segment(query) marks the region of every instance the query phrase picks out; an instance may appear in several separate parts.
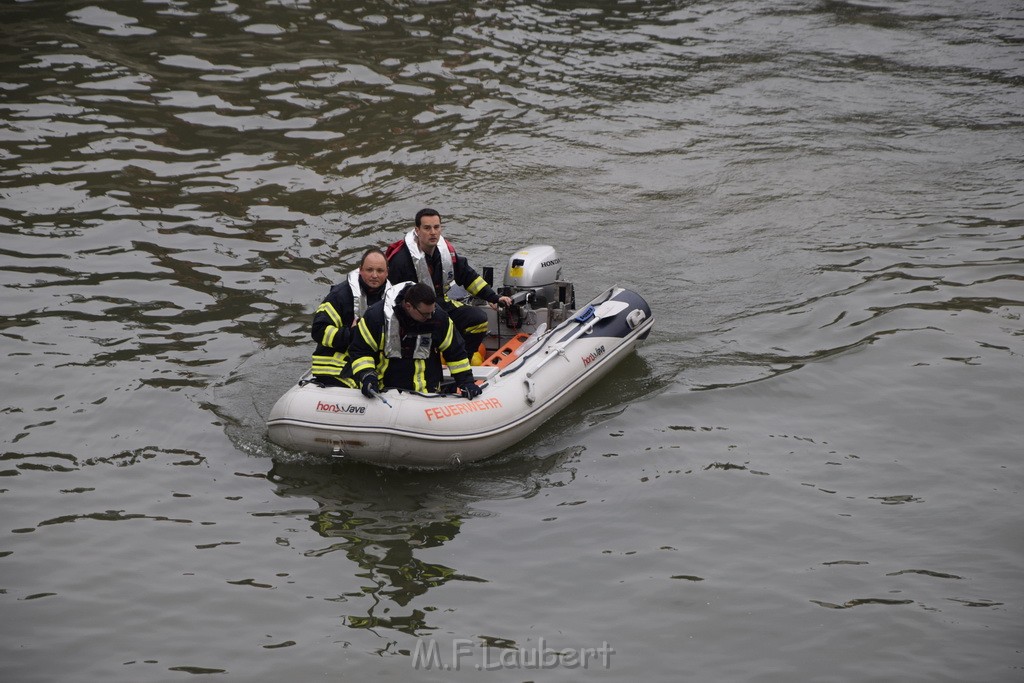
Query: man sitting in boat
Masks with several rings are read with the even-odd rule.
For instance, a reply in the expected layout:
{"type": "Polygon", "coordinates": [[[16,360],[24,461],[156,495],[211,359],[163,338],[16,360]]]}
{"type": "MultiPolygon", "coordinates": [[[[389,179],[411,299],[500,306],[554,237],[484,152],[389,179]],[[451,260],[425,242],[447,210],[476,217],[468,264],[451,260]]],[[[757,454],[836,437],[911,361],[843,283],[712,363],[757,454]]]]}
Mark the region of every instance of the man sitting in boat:
{"type": "Polygon", "coordinates": [[[427,393],[439,392],[442,378],[442,353],[452,376],[463,395],[470,399],[481,394],[482,389],[475,384],[464,344],[451,319],[438,304],[433,288],[421,282],[405,282],[391,287],[383,300],[370,307],[359,321],[348,351],[353,374],[363,394],[372,399],[383,388],[395,388],[427,393]]]}
{"type": "Polygon", "coordinates": [[[354,333],[355,325],[368,308],[382,299],[389,288],[387,262],[382,251],[377,248],[369,248],[362,256],[359,267],[348,275],[345,281],[332,286],[315,313],[310,334],[317,345],[312,357],[312,371],[316,382],[324,386],[336,386],[357,387],[349,365],[347,352],[354,333]]]}
{"type": "Polygon", "coordinates": [[[393,243],[387,250],[390,282],[394,284],[406,281],[417,281],[432,286],[443,310],[447,312],[462,336],[467,350],[474,364],[480,364],[483,358],[473,358],[489,330],[486,311],[450,299],[448,295],[453,283],[461,286],[470,294],[486,301],[494,308],[500,303],[506,306],[514,305],[509,296],[499,296],[469,264],[465,257],[457,255],[454,246],[443,238],[440,214],[435,209],[425,208],[416,213],[414,228],[400,241],[393,243]]]}

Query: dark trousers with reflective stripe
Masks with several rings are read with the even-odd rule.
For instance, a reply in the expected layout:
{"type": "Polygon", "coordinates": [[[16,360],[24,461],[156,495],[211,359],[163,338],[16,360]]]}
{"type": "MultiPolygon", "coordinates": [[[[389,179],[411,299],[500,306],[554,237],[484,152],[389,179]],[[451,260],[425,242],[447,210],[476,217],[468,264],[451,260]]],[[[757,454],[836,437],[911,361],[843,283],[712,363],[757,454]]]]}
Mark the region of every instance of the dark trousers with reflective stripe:
{"type": "Polygon", "coordinates": [[[460,306],[449,303],[445,309],[464,341],[467,354],[472,360],[472,355],[476,352],[486,336],[488,319],[487,313],[480,307],[460,306]]]}

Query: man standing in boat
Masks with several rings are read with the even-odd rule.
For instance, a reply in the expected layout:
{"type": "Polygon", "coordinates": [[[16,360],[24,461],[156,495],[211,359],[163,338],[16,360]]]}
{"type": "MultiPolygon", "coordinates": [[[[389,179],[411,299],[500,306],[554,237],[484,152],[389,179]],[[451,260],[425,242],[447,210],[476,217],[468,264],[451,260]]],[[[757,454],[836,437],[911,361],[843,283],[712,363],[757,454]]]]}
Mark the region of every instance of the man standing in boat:
{"type": "Polygon", "coordinates": [[[463,396],[471,399],[481,394],[483,390],[475,383],[463,341],[451,319],[438,304],[432,286],[419,282],[405,282],[391,287],[384,299],[370,307],[359,321],[348,352],[351,360],[351,370],[363,394],[372,399],[383,388],[396,388],[428,393],[439,392],[442,376],[441,353],[463,396]]]}
{"type": "Polygon", "coordinates": [[[435,209],[425,208],[416,213],[414,228],[401,240],[392,244],[387,251],[390,282],[394,284],[406,281],[422,282],[432,287],[441,307],[445,310],[462,336],[471,359],[476,365],[483,361],[474,357],[488,330],[487,312],[479,308],[465,305],[448,297],[452,284],[458,284],[470,294],[486,301],[495,309],[499,303],[510,307],[513,303],[509,296],[499,296],[469,264],[465,257],[457,255],[454,246],[443,238],[440,214],[435,209]]]}
{"type": "Polygon", "coordinates": [[[348,349],[353,337],[356,323],[370,306],[382,300],[389,287],[387,262],[382,251],[377,248],[369,248],[362,256],[359,268],[351,272],[344,281],[333,286],[316,310],[312,324],[311,335],[317,345],[312,357],[312,372],[317,383],[326,386],[336,386],[357,387],[349,365],[348,349]]]}

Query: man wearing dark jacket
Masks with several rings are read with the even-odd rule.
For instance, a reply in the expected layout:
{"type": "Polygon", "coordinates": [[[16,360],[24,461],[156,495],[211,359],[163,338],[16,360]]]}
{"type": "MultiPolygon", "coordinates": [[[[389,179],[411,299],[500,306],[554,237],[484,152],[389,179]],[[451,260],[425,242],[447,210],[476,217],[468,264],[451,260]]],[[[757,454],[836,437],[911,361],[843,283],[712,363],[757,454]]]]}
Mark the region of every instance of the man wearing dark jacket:
{"type": "Polygon", "coordinates": [[[363,253],[358,270],[352,271],[344,281],[333,286],[315,312],[311,327],[311,336],[317,345],[312,357],[312,372],[319,383],[328,386],[341,386],[356,387],[349,365],[347,351],[353,335],[356,323],[369,306],[382,299],[390,285],[387,279],[387,261],[379,248],[370,248],[363,253]]]}
{"type": "Polygon", "coordinates": [[[406,281],[422,282],[432,287],[440,304],[448,314],[463,337],[471,360],[486,335],[488,327],[487,314],[479,308],[466,306],[449,298],[448,293],[453,284],[461,285],[469,294],[485,300],[495,309],[498,303],[508,306],[513,305],[510,297],[498,295],[469,264],[466,258],[457,254],[453,246],[442,237],[441,216],[435,209],[424,208],[415,215],[415,227],[406,235],[399,247],[388,250],[389,280],[394,284],[406,281]]]}
{"type": "Polygon", "coordinates": [[[364,395],[372,398],[380,389],[396,388],[428,393],[439,391],[442,375],[441,353],[463,395],[471,399],[483,391],[474,382],[471,368],[462,339],[448,315],[438,306],[433,289],[422,283],[406,282],[392,287],[384,299],[368,309],[357,325],[355,334],[348,351],[353,374],[364,395]]]}

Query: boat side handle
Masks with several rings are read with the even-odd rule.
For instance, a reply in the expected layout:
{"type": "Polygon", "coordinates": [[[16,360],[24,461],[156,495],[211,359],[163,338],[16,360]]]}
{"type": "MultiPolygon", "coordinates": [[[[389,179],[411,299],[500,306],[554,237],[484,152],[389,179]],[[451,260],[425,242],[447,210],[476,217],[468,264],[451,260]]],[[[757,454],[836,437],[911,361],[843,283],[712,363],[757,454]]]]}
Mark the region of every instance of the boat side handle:
{"type": "Polygon", "coordinates": [[[635,329],[638,325],[644,321],[647,317],[643,310],[635,309],[627,315],[627,322],[631,329],[635,329]]]}
{"type": "Polygon", "coordinates": [[[534,393],[534,385],[533,380],[528,377],[524,381],[525,388],[526,390],[525,399],[529,405],[533,405],[536,399],[534,393]]]}

